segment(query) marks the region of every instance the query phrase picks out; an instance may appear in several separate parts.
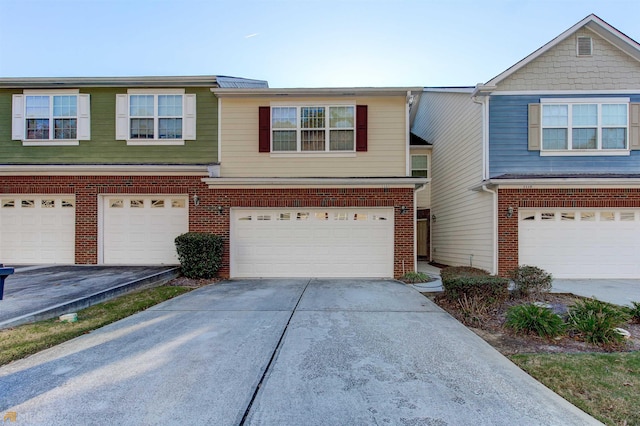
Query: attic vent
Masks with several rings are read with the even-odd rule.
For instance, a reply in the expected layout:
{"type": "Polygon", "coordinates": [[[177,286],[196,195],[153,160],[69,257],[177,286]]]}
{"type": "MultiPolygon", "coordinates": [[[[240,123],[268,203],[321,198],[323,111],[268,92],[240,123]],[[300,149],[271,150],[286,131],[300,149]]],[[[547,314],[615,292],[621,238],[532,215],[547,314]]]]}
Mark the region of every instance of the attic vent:
{"type": "Polygon", "coordinates": [[[577,56],[591,56],[592,54],[592,38],[590,37],[577,37],[577,56]]]}

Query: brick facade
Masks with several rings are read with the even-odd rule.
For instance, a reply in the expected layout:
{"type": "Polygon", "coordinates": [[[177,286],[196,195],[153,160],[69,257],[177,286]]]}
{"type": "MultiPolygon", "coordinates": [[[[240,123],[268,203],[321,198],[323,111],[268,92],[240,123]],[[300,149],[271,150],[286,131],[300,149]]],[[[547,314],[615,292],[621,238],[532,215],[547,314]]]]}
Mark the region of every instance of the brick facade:
{"type": "Polygon", "coordinates": [[[640,188],[553,188],[549,189],[498,189],[498,271],[499,275],[505,276],[509,270],[516,268],[519,263],[518,246],[518,212],[519,208],[634,208],[640,207],[640,188]],[[510,219],[506,217],[509,206],[514,208],[514,212],[510,219]]]}
{"type": "Polygon", "coordinates": [[[413,188],[318,188],[246,189],[211,189],[197,176],[12,176],[0,178],[0,194],[73,194],[76,198],[76,233],[75,264],[96,264],[98,260],[98,195],[106,194],[187,194],[189,198],[189,229],[193,232],[212,232],[225,238],[224,265],[220,272],[221,277],[229,277],[229,264],[230,208],[237,207],[271,208],[288,207],[395,207],[395,223],[394,246],[388,249],[394,251],[394,274],[396,278],[407,272],[414,270],[414,225],[412,209],[402,215],[398,206],[413,206],[413,188]],[[193,195],[199,196],[199,205],[193,205],[193,195]],[[218,212],[218,205],[223,207],[222,213],[218,212]]]}

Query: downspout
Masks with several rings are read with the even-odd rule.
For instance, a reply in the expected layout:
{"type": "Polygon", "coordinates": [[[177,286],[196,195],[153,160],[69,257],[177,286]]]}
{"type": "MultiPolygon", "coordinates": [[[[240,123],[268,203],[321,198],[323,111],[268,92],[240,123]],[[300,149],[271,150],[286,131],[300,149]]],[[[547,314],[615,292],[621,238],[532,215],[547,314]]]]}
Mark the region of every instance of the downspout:
{"type": "Polygon", "coordinates": [[[481,188],[485,192],[492,194],[493,202],[493,220],[492,251],[493,255],[492,264],[492,274],[497,274],[498,270],[498,255],[497,251],[498,229],[498,207],[497,203],[498,195],[496,191],[488,188],[486,184],[483,184],[481,188]]]}

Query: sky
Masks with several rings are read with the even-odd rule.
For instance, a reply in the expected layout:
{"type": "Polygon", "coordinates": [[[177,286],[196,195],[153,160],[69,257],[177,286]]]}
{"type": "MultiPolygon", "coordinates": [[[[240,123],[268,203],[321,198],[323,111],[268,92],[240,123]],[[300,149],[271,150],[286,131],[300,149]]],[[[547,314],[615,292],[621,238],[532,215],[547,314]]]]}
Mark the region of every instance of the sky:
{"type": "Polygon", "coordinates": [[[635,40],[640,41],[640,0],[215,0],[0,0],[0,77],[73,77],[222,75],[267,80],[271,87],[369,87],[471,86],[488,81],[592,13],[635,40]]]}

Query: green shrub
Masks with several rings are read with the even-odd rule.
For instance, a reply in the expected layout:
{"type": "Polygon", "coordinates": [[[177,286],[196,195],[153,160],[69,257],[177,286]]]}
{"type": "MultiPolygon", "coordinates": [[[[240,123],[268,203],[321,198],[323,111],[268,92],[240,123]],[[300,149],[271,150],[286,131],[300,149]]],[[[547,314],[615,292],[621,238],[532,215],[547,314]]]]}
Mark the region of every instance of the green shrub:
{"type": "Polygon", "coordinates": [[[627,307],[625,310],[632,320],[636,322],[640,322],[640,302],[630,302],[632,303],[632,307],[627,307]]]}
{"type": "Polygon", "coordinates": [[[464,296],[470,299],[478,299],[487,304],[496,304],[505,301],[508,297],[508,292],[509,280],[504,278],[489,275],[488,272],[480,269],[468,267],[450,267],[442,270],[441,275],[445,297],[452,301],[456,301],[464,296]]]}
{"type": "Polygon", "coordinates": [[[464,295],[457,300],[462,316],[462,322],[467,325],[478,327],[484,323],[490,314],[489,305],[486,304],[483,299],[477,296],[469,297],[464,295]]]}
{"type": "Polygon", "coordinates": [[[514,283],[514,295],[521,297],[526,297],[532,294],[538,294],[551,291],[553,279],[551,274],[538,267],[534,266],[523,265],[509,272],[510,277],[514,283]]]}
{"type": "Polygon", "coordinates": [[[586,341],[598,345],[612,345],[621,343],[623,338],[615,329],[625,323],[629,319],[629,315],[622,310],[610,304],[594,299],[585,299],[570,307],[568,315],[570,327],[583,335],[586,341]]]}
{"type": "Polygon", "coordinates": [[[423,283],[433,281],[434,279],[428,275],[424,273],[420,272],[408,272],[398,279],[403,282],[408,284],[417,283],[423,283]]]}
{"type": "Polygon", "coordinates": [[[561,335],[565,329],[565,324],[561,317],[554,313],[548,308],[534,304],[525,304],[511,307],[507,312],[505,325],[518,333],[534,333],[542,337],[553,337],[561,335]]]}
{"type": "Polygon", "coordinates": [[[222,264],[223,242],[222,237],[208,233],[203,233],[189,232],[176,237],[175,242],[178,255],[183,275],[189,278],[210,278],[215,277],[222,264]]]}

